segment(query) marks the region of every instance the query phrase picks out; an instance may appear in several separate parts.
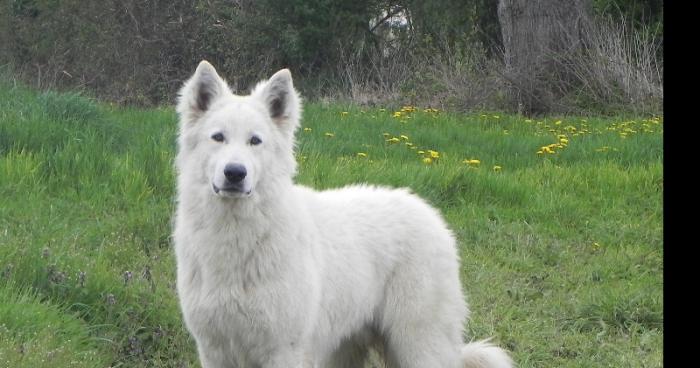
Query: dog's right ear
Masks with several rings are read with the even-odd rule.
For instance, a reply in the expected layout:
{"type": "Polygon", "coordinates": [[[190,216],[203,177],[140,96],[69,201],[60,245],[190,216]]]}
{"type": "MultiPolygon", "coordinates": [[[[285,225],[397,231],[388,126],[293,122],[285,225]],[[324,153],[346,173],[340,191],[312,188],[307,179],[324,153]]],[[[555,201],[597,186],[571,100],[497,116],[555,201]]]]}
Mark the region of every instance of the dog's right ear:
{"type": "Polygon", "coordinates": [[[177,111],[180,115],[183,122],[191,122],[202,116],[212,105],[217,99],[230,92],[226,83],[218,74],[213,66],[204,59],[199,64],[194,74],[184,85],[180,91],[177,111]]]}

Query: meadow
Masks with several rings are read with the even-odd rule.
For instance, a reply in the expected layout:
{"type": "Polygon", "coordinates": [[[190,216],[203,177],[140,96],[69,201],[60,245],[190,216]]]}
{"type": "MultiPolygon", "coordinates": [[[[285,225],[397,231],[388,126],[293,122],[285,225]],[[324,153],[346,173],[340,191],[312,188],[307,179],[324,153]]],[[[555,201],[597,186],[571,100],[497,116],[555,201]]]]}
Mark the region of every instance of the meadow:
{"type": "MultiPolygon", "coordinates": [[[[569,116],[533,118],[495,113],[456,114],[423,107],[366,108],[308,102],[298,134],[298,182],[321,190],[359,182],[391,186],[408,186],[440,209],[458,238],[462,263],[461,276],[473,315],[465,330],[467,338],[494,337],[494,341],[509,350],[520,367],[661,367],[663,363],[663,118],[650,116],[584,117],[569,116]]],[[[175,263],[170,235],[174,192],[174,161],[177,116],[171,106],[149,110],[111,106],[73,93],[36,92],[4,82],[0,86],[0,367],[198,367],[194,343],[183,326],[174,289],[175,263]]]]}

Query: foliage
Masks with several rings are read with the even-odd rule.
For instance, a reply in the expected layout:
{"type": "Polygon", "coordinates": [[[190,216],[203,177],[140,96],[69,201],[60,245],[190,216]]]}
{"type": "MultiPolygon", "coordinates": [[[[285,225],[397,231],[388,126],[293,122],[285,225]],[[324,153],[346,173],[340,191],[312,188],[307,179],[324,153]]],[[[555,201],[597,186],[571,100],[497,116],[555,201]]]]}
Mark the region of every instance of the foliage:
{"type": "MultiPolygon", "coordinates": [[[[424,104],[469,110],[483,106],[512,109],[494,88],[509,88],[503,77],[503,44],[496,9],[498,0],[455,1],[377,0],[338,1],[324,0],[275,0],[139,1],[133,0],[100,2],[39,0],[5,0],[0,3],[0,65],[6,65],[21,80],[39,89],[83,89],[104,100],[133,105],[155,105],[172,102],[178,89],[200,60],[206,59],[231,76],[230,82],[236,91],[246,91],[262,78],[283,67],[288,67],[305,82],[299,85],[308,98],[357,98],[355,102],[400,103],[407,96],[424,104]],[[459,59],[470,59],[473,69],[465,74],[459,59]],[[472,95],[492,96],[476,103],[472,95]],[[448,83],[454,78],[460,79],[459,83],[448,83]],[[500,74],[501,82],[493,81],[500,74]],[[437,103],[435,96],[444,96],[437,103]]],[[[593,4],[599,15],[615,14],[616,19],[629,19],[635,31],[653,30],[653,37],[641,38],[658,40],[657,59],[662,60],[662,4],[658,1],[641,3],[629,0],[595,0],[593,4]]],[[[564,96],[557,111],[577,110],[570,103],[586,99],[564,96]]]]}

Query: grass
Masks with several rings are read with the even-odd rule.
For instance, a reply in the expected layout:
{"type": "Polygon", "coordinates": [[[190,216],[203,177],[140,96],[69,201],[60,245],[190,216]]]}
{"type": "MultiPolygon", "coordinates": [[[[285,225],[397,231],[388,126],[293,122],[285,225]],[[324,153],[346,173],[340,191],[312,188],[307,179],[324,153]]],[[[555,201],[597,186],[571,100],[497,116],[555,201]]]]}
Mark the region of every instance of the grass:
{"type": "MultiPolygon", "coordinates": [[[[361,182],[392,186],[407,186],[439,207],[459,239],[463,281],[472,312],[466,338],[496,337],[494,341],[511,350],[519,367],[662,367],[663,352],[663,245],[662,241],[663,121],[639,117],[594,118],[552,117],[530,120],[519,116],[487,114],[461,115],[410,108],[387,110],[310,103],[305,107],[303,127],[298,133],[299,182],[320,189],[361,182]],[[546,145],[555,152],[538,154],[546,145]]],[[[175,265],[170,238],[174,188],[173,160],[177,118],[172,108],[145,110],[112,107],[75,94],[39,93],[0,82],[0,300],[0,366],[27,367],[198,367],[194,343],[183,326],[174,289],[175,265]]]]}

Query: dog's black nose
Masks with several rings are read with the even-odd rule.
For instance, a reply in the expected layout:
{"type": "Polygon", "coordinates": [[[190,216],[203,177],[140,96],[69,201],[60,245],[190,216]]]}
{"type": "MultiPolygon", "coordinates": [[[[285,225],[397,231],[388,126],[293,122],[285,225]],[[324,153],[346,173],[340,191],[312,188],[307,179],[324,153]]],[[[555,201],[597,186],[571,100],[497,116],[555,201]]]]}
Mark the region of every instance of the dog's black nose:
{"type": "Polygon", "coordinates": [[[227,180],[231,183],[237,183],[243,180],[247,174],[247,171],[244,165],[238,164],[227,164],[224,169],[224,174],[227,180]]]}

